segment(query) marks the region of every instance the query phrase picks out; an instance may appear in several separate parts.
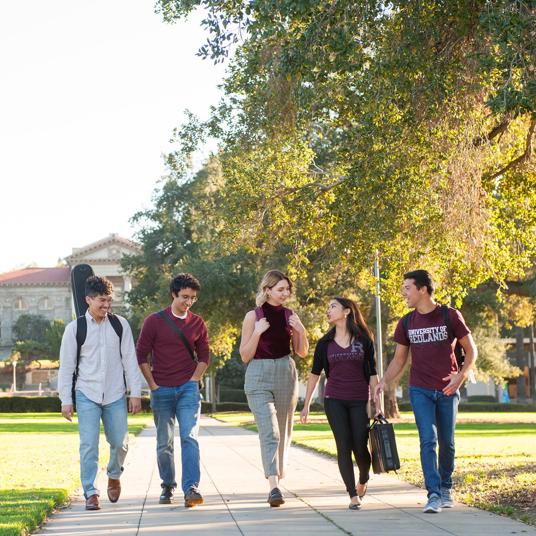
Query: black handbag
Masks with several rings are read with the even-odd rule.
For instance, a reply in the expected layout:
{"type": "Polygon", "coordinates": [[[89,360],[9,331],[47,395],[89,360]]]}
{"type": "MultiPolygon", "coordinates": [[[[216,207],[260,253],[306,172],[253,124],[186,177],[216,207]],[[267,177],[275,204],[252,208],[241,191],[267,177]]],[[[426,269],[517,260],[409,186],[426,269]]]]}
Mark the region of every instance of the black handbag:
{"type": "MultiPolygon", "coordinates": [[[[158,312],[158,315],[165,321],[178,337],[186,348],[189,354],[192,359],[196,364],[199,362],[189,342],[186,337],[182,331],[171,319],[167,314],[165,310],[158,312]]],[[[202,377],[198,382],[199,388],[201,391],[204,387],[204,382],[202,377]]]]}
{"type": "Polygon", "coordinates": [[[372,466],[374,474],[385,473],[391,471],[397,471],[400,467],[400,462],[397,449],[395,435],[393,425],[390,423],[380,414],[374,418],[373,422],[369,428],[369,443],[372,461],[372,466]]]}

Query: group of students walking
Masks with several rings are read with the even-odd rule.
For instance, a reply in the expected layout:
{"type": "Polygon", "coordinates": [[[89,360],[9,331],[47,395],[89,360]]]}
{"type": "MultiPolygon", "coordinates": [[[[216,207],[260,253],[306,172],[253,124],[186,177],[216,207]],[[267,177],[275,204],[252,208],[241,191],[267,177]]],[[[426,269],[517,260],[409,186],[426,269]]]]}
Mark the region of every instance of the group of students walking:
{"type": "MultiPolygon", "coordinates": [[[[165,504],[173,502],[175,489],[174,438],[175,422],[179,428],[182,467],[181,484],[186,508],[202,504],[198,434],[201,403],[199,383],[209,363],[208,331],[202,318],[191,311],[201,283],[191,274],[179,274],[170,282],[171,306],[146,317],[136,346],[127,320],[111,313],[112,285],[107,279],[93,275],[86,283],[86,338],[81,342],[78,332],[80,321],[75,320],[66,327],[60,353],[59,392],[64,417],[71,421],[76,401],[80,440],[80,470],[87,510],[100,510],[100,492],[95,486],[98,464],[98,444],[101,419],[110,449],[107,492],[110,502],[118,501],[121,490],[120,479],[128,447],[127,414],[141,411],[141,371],[151,391],[151,405],[157,432],[156,451],[162,491],[158,502],[165,504]]],[[[419,433],[421,461],[428,497],[424,512],[435,513],[454,505],[451,494],[454,463],[454,432],[460,387],[473,365],[478,351],[460,312],[437,304],[433,298],[434,287],[430,274],[423,269],[404,274],[403,295],[411,312],[399,321],[395,332],[396,352],[382,379],[377,377],[373,336],[354,300],[336,296],[328,302],[327,317],[331,329],[317,342],[300,421],[307,424],[311,401],[322,371],[327,378],[323,405],[336,442],[338,467],[350,499],[349,509],[360,510],[367,488],[372,458],[368,449],[369,403],[372,399],[376,413],[381,412],[381,394],[387,384],[398,377],[407,362],[411,348],[410,397],[419,433]],[[466,355],[461,369],[457,363],[454,348],[459,343],[466,355]],[[356,483],[352,455],[359,469],[356,483]]],[[[267,502],[274,508],[286,502],[278,484],[285,474],[298,395],[298,377],[293,356],[306,357],[309,351],[307,333],[297,314],[285,306],[292,292],[292,282],[284,273],[272,269],[261,279],[255,307],[244,316],[239,354],[247,365],[244,390],[258,429],[263,467],[269,490],[267,502]]]]}

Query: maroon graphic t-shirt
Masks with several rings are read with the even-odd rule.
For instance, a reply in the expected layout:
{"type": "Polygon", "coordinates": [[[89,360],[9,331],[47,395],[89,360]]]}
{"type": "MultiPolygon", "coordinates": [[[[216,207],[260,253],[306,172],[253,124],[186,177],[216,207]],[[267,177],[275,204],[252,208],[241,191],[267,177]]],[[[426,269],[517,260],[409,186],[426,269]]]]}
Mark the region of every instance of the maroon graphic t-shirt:
{"type": "Polygon", "coordinates": [[[358,340],[354,341],[351,345],[346,348],[341,347],[333,340],[328,344],[327,354],[329,366],[329,376],[326,387],[324,396],[344,400],[362,400],[367,401],[369,398],[369,386],[364,373],[364,351],[363,344],[358,340]]]}
{"type": "Polygon", "coordinates": [[[394,341],[399,344],[410,347],[411,355],[411,363],[409,383],[412,386],[435,390],[442,390],[449,382],[442,379],[458,371],[454,350],[456,339],[461,339],[470,333],[460,312],[455,309],[449,307],[448,312],[452,334],[449,333],[440,304],[430,313],[422,314],[415,310],[410,314],[407,334],[402,319],[398,321],[394,336],[394,341]]]}

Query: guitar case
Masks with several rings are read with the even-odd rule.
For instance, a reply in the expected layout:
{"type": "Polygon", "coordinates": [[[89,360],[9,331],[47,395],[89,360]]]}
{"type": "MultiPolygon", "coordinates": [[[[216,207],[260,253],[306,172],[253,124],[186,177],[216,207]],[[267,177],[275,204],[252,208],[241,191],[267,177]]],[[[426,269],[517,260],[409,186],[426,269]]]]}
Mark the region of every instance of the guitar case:
{"type": "Polygon", "coordinates": [[[94,275],[93,268],[87,264],[78,264],[71,269],[71,286],[76,317],[80,317],[86,313],[88,306],[85,299],[85,283],[88,278],[94,275]]]}

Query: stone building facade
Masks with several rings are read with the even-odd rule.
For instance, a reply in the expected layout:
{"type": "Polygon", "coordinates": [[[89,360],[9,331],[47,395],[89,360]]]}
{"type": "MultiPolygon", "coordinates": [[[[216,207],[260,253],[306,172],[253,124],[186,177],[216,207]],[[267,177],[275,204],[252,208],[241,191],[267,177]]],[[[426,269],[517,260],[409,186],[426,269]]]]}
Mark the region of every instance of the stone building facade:
{"type": "Polygon", "coordinates": [[[114,285],[114,310],[120,310],[123,306],[125,293],[131,289],[132,283],[130,277],[122,272],[120,262],[123,255],[139,253],[139,245],[114,233],[109,236],[83,247],[73,249],[71,255],[65,258],[66,266],[50,268],[39,268],[33,267],[0,274],[0,360],[9,356],[13,343],[13,326],[21,314],[40,314],[49,320],[60,319],[66,323],[74,318],[74,314],[70,282],[70,269],[77,264],[86,263],[92,266],[96,274],[109,278],[114,285]]]}

